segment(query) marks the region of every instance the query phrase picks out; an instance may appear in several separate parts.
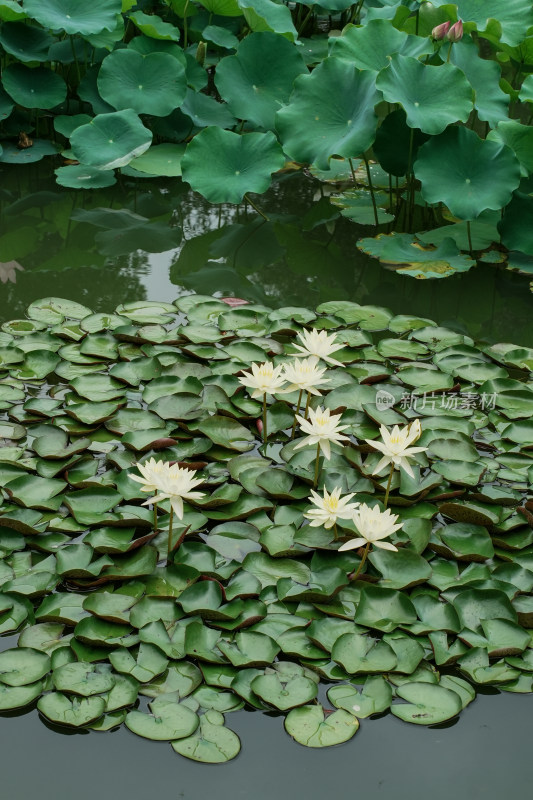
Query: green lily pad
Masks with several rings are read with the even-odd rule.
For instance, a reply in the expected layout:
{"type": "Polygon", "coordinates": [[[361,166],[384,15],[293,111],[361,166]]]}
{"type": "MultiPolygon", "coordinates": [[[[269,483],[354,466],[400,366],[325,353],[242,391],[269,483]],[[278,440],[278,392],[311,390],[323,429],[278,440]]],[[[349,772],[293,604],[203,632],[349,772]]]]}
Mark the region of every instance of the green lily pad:
{"type": "Polygon", "coordinates": [[[238,736],[232,731],[224,726],[224,716],[216,710],[208,710],[200,719],[197,733],[193,736],[171,742],[173,749],[181,755],[192,760],[207,763],[222,763],[233,759],[240,751],[240,741],[238,736]]]}
{"type": "Polygon", "coordinates": [[[408,702],[404,704],[394,704],[391,708],[393,714],[404,721],[422,725],[441,723],[456,716],[462,709],[462,703],[458,694],[454,691],[435,684],[416,683],[407,683],[397,688],[396,692],[399,697],[408,702]]]}
{"type": "Polygon", "coordinates": [[[350,684],[345,684],[332,687],[328,691],[328,698],[335,707],[343,709],[359,718],[365,718],[373,714],[382,713],[390,708],[392,700],[392,690],[388,682],[382,676],[369,676],[360,690],[350,684]]]}
{"type": "Polygon", "coordinates": [[[4,684],[15,687],[22,686],[33,683],[44,677],[49,672],[51,664],[49,656],[42,652],[28,647],[21,647],[7,650],[0,653],[0,681],[4,684]]]}
{"type": "Polygon", "coordinates": [[[74,697],[70,698],[58,692],[52,692],[41,697],[37,705],[39,711],[48,719],[57,725],[76,728],[85,726],[95,721],[102,716],[105,710],[105,700],[100,696],[85,697],[81,698],[74,697]]]}
{"type": "Polygon", "coordinates": [[[195,713],[183,705],[163,697],[154,699],[149,705],[151,714],[135,711],[131,711],[126,715],[125,724],[128,729],[140,736],[157,741],[171,741],[188,737],[195,732],[200,720],[195,713]]]}
{"type": "Polygon", "coordinates": [[[358,730],[359,723],[355,716],[341,709],[327,715],[321,705],[309,705],[291,710],[285,720],[285,728],[288,734],[302,745],[309,747],[326,747],[342,743],[352,738],[358,730]]]}

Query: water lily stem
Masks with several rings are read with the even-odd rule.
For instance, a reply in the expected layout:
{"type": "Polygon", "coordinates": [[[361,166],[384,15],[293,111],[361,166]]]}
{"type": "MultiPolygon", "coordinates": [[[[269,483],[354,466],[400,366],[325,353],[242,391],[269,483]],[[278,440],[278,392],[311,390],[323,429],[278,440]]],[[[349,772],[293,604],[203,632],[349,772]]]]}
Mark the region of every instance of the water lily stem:
{"type": "Polygon", "coordinates": [[[305,29],[308,21],[313,12],[313,7],[312,5],[309,9],[307,14],[298,30],[298,36],[300,37],[305,29]]]}
{"type": "Polygon", "coordinates": [[[187,15],[189,3],[189,0],[186,0],[183,12],[183,24],[184,28],[183,29],[184,35],[183,46],[184,50],[188,47],[188,20],[187,15]]]}
{"type": "Polygon", "coordinates": [[[295,432],[297,420],[296,421],[296,416],[297,416],[300,410],[303,389],[300,389],[295,413],[294,418],[291,434],[291,440],[294,439],[295,432]]]}
{"type": "Polygon", "coordinates": [[[389,495],[394,469],[394,464],[391,464],[391,468],[387,484],[384,502],[385,510],[387,507],[389,497],[389,495]]]}
{"type": "Polygon", "coordinates": [[[247,201],[254,209],[261,216],[267,221],[269,221],[269,219],[267,215],[252,201],[248,194],[243,195],[247,201]]]}
{"type": "Polygon", "coordinates": [[[414,142],[414,128],[410,128],[410,133],[409,148],[408,161],[407,178],[409,187],[408,198],[408,205],[406,209],[406,220],[408,229],[411,229],[412,219],[412,210],[414,206],[414,178],[412,169],[414,142]]]}
{"type": "Polygon", "coordinates": [[[362,571],[363,567],[364,566],[369,552],[370,546],[370,542],[367,542],[363,554],[361,561],[355,573],[355,574],[350,575],[351,580],[356,580],[359,575],[362,571]]]}
{"type": "Polygon", "coordinates": [[[69,36],[71,47],[72,52],[76,68],[78,81],[78,86],[81,81],[80,67],[79,64],[75,48],[73,36],[69,36]]]}
{"type": "Polygon", "coordinates": [[[357,183],[356,176],[353,164],[353,162],[352,158],[348,159],[352,176],[353,182],[355,187],[357,187],[357,183]]]}
{"type": "Polygon", "coordinates": [[[378,214],[374,191],[371,176],[370,168],[369,163],[366,157],[367,156],[363,156],[365,164],[368,182],[370,190],[375,222],[376,227],[379,223],[378,218],[378,214]]]}
{"type": "Polygon", "coordinates": [[[310,402],[311,396],[310,392],[307,392],[307,399],[305,409],[304,419],[306,420],[308,419],[308,415],[310,402]]]}
{"type": "Polygon", "coordinates": [[[172,506],[170,512],[169,524],[168,535],[167,558],[167,562],[169,562],[172,550],[172,539],[173,521],[174,511],[172,506]]]}
{"type": "Polygon", "coordinates": [[[334,524],[333,529],[334,527],[334,538],[337,539],[338,537],[338,533],[337,524],[335,520],[334,524]]]}
{"type": "Polygon", "coordinates": [[[319,472],[320,450],[320,443],[317,444],[317,449],[315,465],[314,486],[314,488],[316,488],[318,484],[319,472]]]}
{"type": "Polygon", "coordinates": [[[453,44],[454,43],[450,42],[448,50],[447,60],[446,63],[448,63],[450,62],[450,58],[453,45],[453,44]]]}
{"type": "Polygon", "coordinates": [[[469,246],[470,253],[472,256],[473,250],[471,234],[471,225],[470,220],[468,220],[466,226],[467,230],[467,234],[469,246]]]}
{"type": "Polygon", "coordinates": [[[157,532],[158,528],[158,517],[157,513],[158,511],[158,507],[157,503],[154,503],[153,510],[153,518],[154,532],[157,532]]]}
{"type": "Polygon", "coordinates": [[[266,392],[263,395],[263,441],[266,445],[268,436],[267,431],[267,413],[266,396],[266,392]]]}

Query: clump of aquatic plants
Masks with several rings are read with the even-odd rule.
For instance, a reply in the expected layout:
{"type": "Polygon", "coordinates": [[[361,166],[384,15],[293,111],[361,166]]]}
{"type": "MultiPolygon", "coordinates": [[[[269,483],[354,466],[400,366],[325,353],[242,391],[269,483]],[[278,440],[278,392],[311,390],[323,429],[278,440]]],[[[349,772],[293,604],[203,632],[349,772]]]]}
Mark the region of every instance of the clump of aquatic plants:
{"type": "Polygon", "coordinates": [[[0,51],[2,58],[0,113],[3,152],[0,161],[20,164],[62,154],[64,160],[56,171],[58,183],[69,188],[112,186],[118,170],[133,176],[180,176],[212,203],[236,203],[267,190],[274,175],[288,162],[309,168],[320,181],[333,186],[332,202],[353,222],[376,227],[378,234],[360,239],[358,247],[404,274],[420,278],[439,278],[470,269],[477,259],[503,264],[510,249],[533,255],[530,184],[533,161],[531,49],[533,13],[529,0],[434,2],[375,0],[353,4],[340,0],[286,5],[272,0],[215,0],[148,2],[98,0],[88,7],[79,0],[1,0],[0,5],[0,51]]]}
{"type": "Polygon", "coordinates": [[[0,656],[0,711],[35,708],[53,725],[104,731],[123,724],[141,737],[171,742],[176,753],[203,762],[227,761],[239,753],[240,743],[226,715],[243,708],[285,715],[285,730],[300,744],[320,748],[352,739],[362,719],[388,711],[414,725],[440,723],[456,716],[486,684],[509,692],[532,692],[533,509],[528,494],[533,476],[532,353],[508,344],[479,347],[468,337],[421,318],[391,314],[387,309],[341,301],[324,303],[315,311],[297,307],[232,306],[210,296],[188,295],[174,302],[128,302],[105,314],[70,301],[50,297],[30,304],[26,318],[3,323],[0,333],[0,635],[18,637],[0,656]],[[335,350],[323,353],[327,379],[298,417],[340,416],[343,431],[316,471],[316,447],[305,444],[304,425],[292,425],[302,396],[297,387],[262,384],[252,398],[241,382],[254,364],[291,365],[303,347],[311,354],[323,331],[335,350]],[[319,682],[327,684],[327,704],[317,702],[319,682]]]}

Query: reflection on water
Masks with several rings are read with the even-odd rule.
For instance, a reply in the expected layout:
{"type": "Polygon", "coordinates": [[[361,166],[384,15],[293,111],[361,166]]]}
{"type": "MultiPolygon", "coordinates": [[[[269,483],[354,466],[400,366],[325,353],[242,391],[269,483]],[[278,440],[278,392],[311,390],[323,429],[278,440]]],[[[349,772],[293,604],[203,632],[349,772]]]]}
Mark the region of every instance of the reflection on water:
{"type": "Polygon", "coordinates": [[[188,290],[206,294],[233,295],[274,306],[287,305],[315,306],[329,299],[347,299],[366,304],[384,305],[396,312],[425,316],[488,341],[507,341],[533,346],[533,328],[530,323],[532,300],[526,278],[486,264],[444,280],[417,280],[391,272],[355,249],[355,240],[369,231],[338,217],[326,197],[315,203],[318,182],[300,173],[284,175],[265,196],[257,199],[270,220],[266,221],[248,206],[212,206],[177,180],[137,180],[123,176],[116,186],[100,190],[72,191],[56,186],[50,167],[43,163],[13,167],[2,165],[0,207],[0,320],[19,317],[30,301],[54,294],[77,300],[97,310],[111,309],[122,302],[144,299],[170,299],[188,290]]]}

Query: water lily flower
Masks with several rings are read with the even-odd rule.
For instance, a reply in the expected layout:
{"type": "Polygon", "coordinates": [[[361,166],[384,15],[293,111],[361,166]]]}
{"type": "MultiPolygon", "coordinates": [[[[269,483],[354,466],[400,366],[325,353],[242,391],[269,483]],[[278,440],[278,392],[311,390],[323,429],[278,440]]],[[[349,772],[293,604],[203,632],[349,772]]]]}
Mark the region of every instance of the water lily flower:
{"type": "Polygon", "coordinates": [[[174,465],[170,465],[166,471],[162,471],[161,475],[155,485],[156,494],[151,498],[145,501],[142,505],[147,505],[169,499],[173,511],[179,519],[183,518],[184,513],[183,500],[196,500],[205,496],[204,492],[191,491],[197,486],[203,482],[203,478],[195,478],[196,470],[191,470],[174,465]]]}
{"type": "Polygon", "coordinates": [[[445,39],[451,25],[451,21],[447,21],[437,26],[432,29],[431,35],[434,40],[441,40],[445,39]]]}
{"type": "Polygon", "coordinates": [[[288,393],[297,389],[308,392],[307,394],[320,395],[321,391],[317,387],[329,381],[329,379],[323,377],[327,368],[319,368],[317,356],[312,356],[306,359],[300,359],[296,358],[291,362],[283,365],[285,379],[290,385],[283,390],[288,393]]]}
{"type": "Polygon", "coordinates": [[[16,270],[24,271],[24,267],[16,261],[12,260],[7,262],[0,262],[0,281],[5,284],[9,281],[12,283],[16,283],[16,277],[17,279],[16,270]]]}
{"type": "Polygon", "coordinates": [[[309,409],[310,419],[306,420],[300,416],[296,416],[302,431],[308,435],[294,447],[295,450],[308,445],[317,445],[328,461],[331,456],[331,443],[338,443],[344,440],[349,442],[349,437],[339,432],[349,427],[345,425],[339,425],[338,423],[341,418],[341,414],[335,415],[331,415],[329,409],[323,409],[319,406],[316,410],[309,409]]]}
{"type": "Polygon", "coordinates": [[[251,372],[245,372],[238,379],[249,391],[251,388],[251,397],[255,399],[262,397],[267,393],[272,394],[279,390],[286,381],[285,377],[282,375],[283,365],[274,367],[272,362],[265,362],[261,364],[253,363],[251,366],[251,372]]]}
{"type": "Polygon", "coordinates": [[[391,470],[403,468],[410,477],[415,477],[408,459],[416,453],[424,452],[428,449],[424,447],[409,447],[421,437],[421,421],[417,419],[402,428],[396,425],[390,433],[385,425],[381,425],[380,430],[383,441],[379,442],[367,439],[365,441],[383,454],[372,474],[378,474],[386,465],[391,464],[391,470]]]}
{"type": "Polygon", "coordinates": [[[299,332],[297,337],[301,343],[293,345],[303,356],[314,356],[336,366],[344,366],[342,363],[332,358],[331,354],[343,348],[343,344],[338,343],[335,334],[328,335],[326,330],[318,331],[314,329],[310,330],[303,330],[299,332]]]}
{"type": "Polygon", "coordinates": [[[397,523],[398,517],[388,509],[382,512],[378,506],[370,507],[365,503],[361,503],[352,513],[352,518],[360,536],[342,545],[339,550],[344,551],[371,544],[379,548],[391,551],[397,551],[396,547],[390,543],[381,541],[402,527],[402,523],[397,523]]]}
{"type": "Polygon", "coordinates": [[[146,492],[156,492],[161,484],[162,486],[163,477],[168,474],[172,467],[169,462],[161,461],[156,461],[153,457],[142,463],[137,463],[134,465],[140,472],[141,476],[131,474],[129,477],[134,481],[142,484],[141,491],[146,492]]]}
{"type": "Polygon", "coordinates": [[[453,43],[459,41],[463,38],[463,23],[460,18],[447,32],[446,37],[449,41],[453,43]]]}
{"type": "Polygon", "coordinates": [[[310,526],[313,527],[323,526],[324,528],[329,529],[336,525],[338,519],[351,519],[354,512],[360,504],[349,502],[354,495],[354,493],[349,494],[341,498],[341,488],[336,486],[330,494],[324,487],[322,498],[316,491],[311,490],[311,496],[308,500],[316,506],[307,512],[302,516],[310,520],[310,526]]]}

